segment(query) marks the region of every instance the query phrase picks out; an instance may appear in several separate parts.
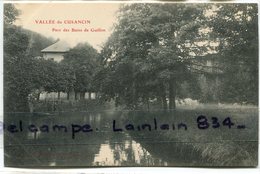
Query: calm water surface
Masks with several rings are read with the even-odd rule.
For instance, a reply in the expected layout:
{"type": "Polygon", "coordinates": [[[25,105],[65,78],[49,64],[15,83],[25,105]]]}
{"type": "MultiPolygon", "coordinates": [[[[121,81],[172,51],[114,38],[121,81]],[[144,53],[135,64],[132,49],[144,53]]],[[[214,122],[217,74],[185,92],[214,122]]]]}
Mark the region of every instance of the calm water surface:
{"type": "Polygon", "coordinates": [[[168,162],[161,158],[153,155],[127,132],[113,132],[112,125],[112,120],[116,119],[120,123],[120,114],[116,117],[110,113],[78,113],[76,116],[75,113],[63,113],[61,114],[57,114],[45,115],[47,114],[27,115],[21,114],[11,115],[6,122],[19,126],[21,119],[23,130],[22,132],[11,133],[5,130],[5,154],[6,164],[22,166],[33,166],[37,165],[44,166],[136,166],[140,165],[145,166],[167,166],[168,162]],[[75,124],[82,125],[87,123],[93,127],[94,131],[86,133],[81,132],[75,134],[75,139],[72,139],[71,134],[70,125],[75,124]],[[35,133],[26,129],[31,123],[39,127],[43,125],[49,125],[49,133],[39,131],[35,133]],[[53,124],[62,125],[68,125],[68,132],[60,131],[51,131],[53,124]]]}
{"type": "MultiPolygon", "coordinates": [[[[232,140],[248,140],[257,139],[257,132],[255,132],[257,125],[257,109],[253,116],[246,118],[242,112],[233,112],[234,117],[234,121],[242,121],[250,123],[252,127],[238,133],[238,130],[226,129],[212,130],[208,132],[197,130],[196,125],[190,126],[192,122],[197,118],[193,116],[200,113],[192,111],[180,112],[174,115],[167,115],[140,114],[132,117],[125,113],[112,111],[102,112],[55,113],[45,114],[28,114],[18,113],[5,115],[5,125],[16,124],[18,132],[11,133],[5,129],[4,143],[5,161],[6,166],[34,167],[38,166],[80,166],[84,167],[88,166],[92,167],[97,166],[192,166],[196,165],[211,166],[221,160],[202,157],[204,154],[199,150],[198,145],[213,142],[212,144],[218,144],[228,148],[232,147],[230,155],[224,154],[223,158],[230,157],[233,161],[229,164],[242,165],[247,165],[253,163],[250,161],[256,161],[257,157],[253,155],[257,149],[257,141],[250,141],[243,143],[226,142],[220,143],[223,139],[232,140]],[[188,131],[183,130],[179,131],[131,131],[113,132],[113,120],[116,120],[118,128],[123,128],[128,123],[133,123],[135,126],[143,123],[151,123],[153,129],[153,120],[158,115],[158,122],[171,124],[173,120],[176,124],[182,121],[189,120],[189,126],[188,131]],[[92,132],[76,132],[73,140],[72,136],[72,131],[71,124],[80,125],[89,124],[93,130],[92,132]],[[44,125],[49,127],[49,133],[42,131],[35,133],[30,132],[27,127],[32,124],[38,128],[44,125]],[[248,156],[236,159],[232,153],[238,151],[235,149],[243,149],[248,156]],[[53,125],[63,125],[68,127],[67,132],[62,130],[56,131],[51,130],[53,125]],[[22,127],[20,122],[22,120],[22,127]]],[[[227,113],[224,112],[217,115],[224,115],[227,113]]],[[[215,146],[208,146],[209,148],[215,146]]]]}

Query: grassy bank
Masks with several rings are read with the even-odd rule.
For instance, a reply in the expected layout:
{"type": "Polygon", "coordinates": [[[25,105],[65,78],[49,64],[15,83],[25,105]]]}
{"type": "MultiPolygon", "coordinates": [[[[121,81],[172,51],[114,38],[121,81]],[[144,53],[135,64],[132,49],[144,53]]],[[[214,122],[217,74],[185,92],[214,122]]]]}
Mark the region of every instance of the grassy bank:
{"type": "MultiPolygon", "coordinates": [[[[175,166],[206,166],[210,167],[217,166],[257,166],[258,142],[258,108],[254,106],[250,106],[214,104],[191,106],[179,106],[176,110],[170,111],[154,110],[146,111],[142,110],[134,111],[125,110],[121,108],[115,108],[113,103],[105,103],[101,104],[94,100],[89,101],[67,102],[58,103],[54,111],[52,106],[48,109],[49,105],[54,106],[49,102],[41,103],[34,109],[38,112],[48,112],[42,115],[35,113],[31,115],[24,116],[19,113],[5,117],[5,123],[15,121],[17,121],[22,118],[25,123],[47,124],[52,125],[56,123],[67,125],[73,123],[81,124],[88,123],[97,127],[100,131],[86,138],[81,134],[77,134],[77,142],[86,143],[90,142],[99,144],[103,142],[108,135],[118,137],[118,134],[112,130],[112,122],[115,118],[118,127],[124,129],[123,134],[129,135],[153,156],[157,159],[162,159],[166,161],[168,165],[175,166]],[[130,123],[136,126],[148,123],[152,125],[152,130],[132,131],[125,130],[124,126],[130,123]],[[207,129],[199,129],[197,119],[199,115],[204,115],[207,119],[209,126],[207,129]],[[161,124],[170,124],[171,130],[160,130],[161,124]],[[213,127],[213,122],[212,117],[218,118],[219,127],[213,127]],[[234,125],[223,124],[223,122],[228,116],[234,125]],[[183,123],[187,125],[187,130],[177,128],[179,123],[183,123]],[[156,117],[158,129],[154,130],[153,125],[156,117]],[[245,125],[245,129],[238,129],[237,125],[245,125]],[[176,129],[171,129],[173,124],[176,129]]],[[[59,140],[63,143],[71,143],[71,135],[59,134],[54,133],[47,136],[43,133],[37,143],[55,142],[59,140]]],[[[22,141],[29,143],[34,140],[28,139],[26,134],[20,137],[22,141]]],[[[5,136],[5,142],[12,142],[12,138],[5,136]]],[[[121,143],[113,140],[113,143],[121,143]]]]}
{"type": "MultiPolygon", "coordinates": [[[[159,156],[165,153],[165,156],[175,156],[179,159],[180,163],[171,165],[212,166],[257,166],[258,142],[258,109],[255,107],[236,107],[232,108],[228,107],[211,107],[213,108],[180,109],[170,112],[135,112],[129,113],[125,122],[129,122],[129,117],[131,121],[137,124],[148,123],[152,124],[153,118],[157,119],[159,124],[177,124],[182,122],[188,125],[187,131],[181,130],[167,131],[163,130],[147,132],[148,131],[134,132],[130,132],[130,134],[143,144],[146,149],[155,156],[159,156]],[[199,129],[197,123],[197,117],[204,114],[207,118],[210,126],[206,129],[199,129]],[[216,117],[221,126],[217,128],[212,128],[212,117],[216,117]],[[231,122],[235,124],[230,127],[222,123],[227,117],[231,118],[231,122]],[[158,151],[153,151],[154,148],[145,145],[151,143],[161,149],[158,151]],[[238,129],[237,125],[245,125],[246,129],[238,129]],[[174,151],[175,154],[168,155],[174,151]]],[[[171,159],[169,159],[169,163],[171,163],[171,159]]]]}

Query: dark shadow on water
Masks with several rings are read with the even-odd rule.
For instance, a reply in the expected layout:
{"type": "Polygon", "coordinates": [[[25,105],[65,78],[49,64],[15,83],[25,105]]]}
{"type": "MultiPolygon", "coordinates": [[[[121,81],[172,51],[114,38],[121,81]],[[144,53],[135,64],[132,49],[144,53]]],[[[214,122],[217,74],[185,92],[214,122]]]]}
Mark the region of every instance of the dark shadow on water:
{"type": "Polygon", "coordinates": [[[234,111],[208,110],[178,110],[171,112],[123,111],[83,112],[70,112],[45,114],[39,113],[30,114],[26,113],[6,113],[4,118],[5,124],[5,134],[4,138],[5,154],[5,166],[31,167],[58,166],[233,166],[254,166],[257,162],[257,125],[258,121],[257,110],[234,111]],[[198,130],[194,122],[198,114],[203,114],[209,116],[218,116],[221,118],[231,114],[234,121],[243,121],[251,126],[246,131],[231,130],[224,128],[217,130],[212,130],[204,131],[198,130]],[[72,124],[80,125],[89,124],[94,131],[88,132],[78,131],[72,139],[72,124]],[[151,124],[152,130],[142,130],[128,131],[124,129],[126,124],[133,124],[137,129],[138,125],[147,124],[151,124]],[[48,125],[50,130],[48,133],[39,131],[36,133],[31,132],[26,128],[31,124],[35,125],[39,130],[42,125],[48,125]],[[159,126],[166,123],[175,126],[176,130],[160,130],[159,126]],[[52,131],[52,125],[62,125],[67,126],[67,133],[63,129],[52,131]],[[118,127],[123,129],[123,132],[113,132],[113,120],[115,120],[118,127]],[[11,124],[16,125],[18,132],[12,133],[6,128],[11,124]],[[181,129],[177,129],[179,123],[184,123],[188,126],[187,130],[181,129]],[[157,119],[157,130],[154,129],[154,119],[157,119]],[[20,120],[22,124],[23,131],[20,130],[20,120]],[[234,142],[237,140],[243,140],[243,142],[234,142]],[[244,115],[250,115],[247,119],[244,115]]]}

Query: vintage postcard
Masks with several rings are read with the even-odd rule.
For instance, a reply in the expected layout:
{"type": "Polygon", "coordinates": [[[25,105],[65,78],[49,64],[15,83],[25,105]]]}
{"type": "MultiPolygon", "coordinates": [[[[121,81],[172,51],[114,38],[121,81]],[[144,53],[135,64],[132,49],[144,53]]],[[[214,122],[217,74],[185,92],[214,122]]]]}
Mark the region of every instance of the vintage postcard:
{"type": "Polygon", "coordinates": [[[211,167],[256,167],[258,163],[258,38],[258,3],[218,3],[124,2],[58,3],[52,2],[32,3],[4,2],[4,121],[0,126],[4,134],[4,158],[5,166],[22,167],[87,167],[114,166],[182,166],[211,167]]]}

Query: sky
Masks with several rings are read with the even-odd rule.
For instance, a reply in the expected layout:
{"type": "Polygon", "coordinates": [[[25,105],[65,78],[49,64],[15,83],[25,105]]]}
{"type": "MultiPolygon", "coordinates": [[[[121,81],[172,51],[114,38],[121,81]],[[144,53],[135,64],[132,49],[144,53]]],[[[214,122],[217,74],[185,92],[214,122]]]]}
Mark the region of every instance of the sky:
{"type": "Polygon", "coordinates": [[[113,26],[116,21],[116,13],[119,8],[120,4],[116,3],[76,3],[20,3],[19,4],[15,4],[16,8],[20,10],[21,13],[15,23],[15,24],[44,35],[44,36],[62,40],[68,43],[72,47],[79,43],[87,42],[91,45],[98,50],[100,50],[102,45],[108,38],[111,34],[113,30],[113,26]],[[73,21],[73,23],[78,22],[75,20],[79,20],[85,24],[67,24],[69,20],[69,22],[73,21]],[[100,32],[92,32],[91,29],[96,30],[100,32]],[[65,28],[70,30],[64,33],[64,31],[65,28]],[[80,28],[82,31],[78,32],[80,28]],[[61,23],[58,23],[58,19],[61,23]],[[72,28],[74,30],[72,33],[72,28]]]}

